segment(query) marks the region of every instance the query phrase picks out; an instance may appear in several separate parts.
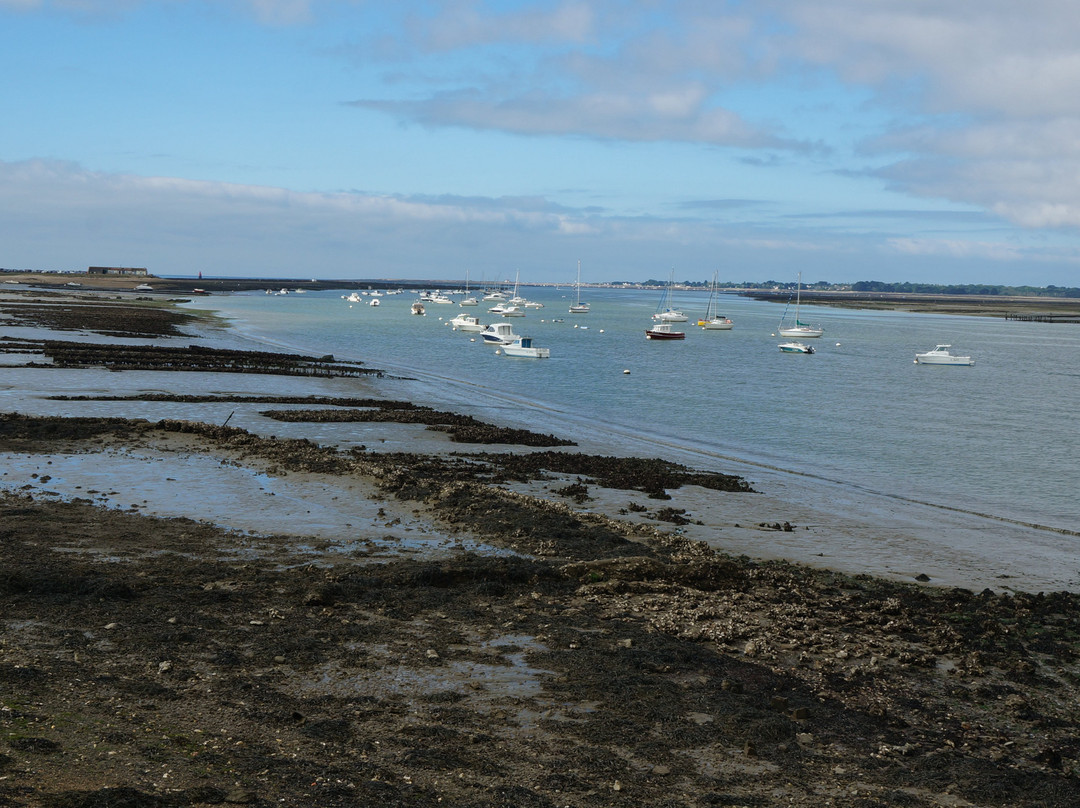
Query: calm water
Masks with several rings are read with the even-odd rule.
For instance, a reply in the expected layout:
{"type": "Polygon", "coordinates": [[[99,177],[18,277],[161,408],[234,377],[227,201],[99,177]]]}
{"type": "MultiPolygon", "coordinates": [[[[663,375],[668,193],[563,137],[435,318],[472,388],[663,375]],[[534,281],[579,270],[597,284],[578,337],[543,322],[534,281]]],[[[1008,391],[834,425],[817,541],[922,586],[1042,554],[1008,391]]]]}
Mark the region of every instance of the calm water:
{"type": "MultiPolygon", "coordinates": [[[[565,434],[568,428],[616,449],[646,440],[659,452],[688,450],[711,456],[740,458],[883,493],[1068,530],[1080,529],[1080,510],[1072,488],[1080,445],[1071,410],[1080,387],[1080,326],[1010,322],[1000,319],[803,307],[802,317],[827,329],[812,356],[780,354],[774,333],[784,307],[733,296],[723,297],[720,310],[736,323],[731,332],[704,332],[692,324],[704,311],[707,294],[678,293],[674,303],[691,317],[684,342],[650,342],[643,337],[660,292],[589,289],[581,296],[593,304],[590,315],[568,315],[573,289],[524,289],[525,295],[546,305],[513,322],[515,331],[552,350],[548,361],[501,357],[472,334],[453,331],[446,323],[461,310],[456,306],[428,304],[425,318],[408,314],[415,294],[383,297],[380,307],[346,303],[340,292],[214,297],[213,303],[243,333],[285,347],[361,360],[375,367],[406,371],[424,380],[433,400],[451,401],[483,418],[512,421],[565,434]],[[912,356],[941,342],[953,344],[953,352],[973,355],[975,367],[917,367],[912,356]]],[[[495,319],[483,304],[468,311],[485,323],[495,319]]]]}

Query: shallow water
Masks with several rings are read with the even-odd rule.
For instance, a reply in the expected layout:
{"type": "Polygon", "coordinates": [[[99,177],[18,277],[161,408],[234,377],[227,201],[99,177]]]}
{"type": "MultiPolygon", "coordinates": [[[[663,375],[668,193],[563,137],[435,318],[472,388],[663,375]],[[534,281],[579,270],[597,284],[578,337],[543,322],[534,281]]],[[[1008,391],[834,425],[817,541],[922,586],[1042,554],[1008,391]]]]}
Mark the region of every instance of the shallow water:
{"type": "MultiPolygon", "coordinates": [[[[412,295],[384,298],[379,308],[348,304],[335,292],[298,296],[237,295],[214,300],[243,332],[283,345],[357,359],[424,378],[430,391],[490,417],[519,418],[526,404],[530,423],[574,424],[577,438],[601,435],[600,442],[637,443],[645,441],[708,457],[732,456],[804,474],[956,508],[1065,529],[1080,527],[1080,506],[1063,474],[1080,448],[1077,431],[1068,428],[1070,403],[1080,389],[1080,328],[999,319],[804,307],[803,316],[827,328],[813,356],[780,354],[774,334],[782,307],[729,295],[720,308],[737,323],[731,332],[704,332],[689,323],[683,343],[653,343],[643,337],[658,295],[643,291],[588,290],[594,311],[576,319],[564,310],[571,290],[530,289],[527,294],[547,306],[513,322],[515,330],[552,349],[551,360],[508,359],[446,325],[458,307],[429,305],[426,318],[407,315],[412,295]],[[939,342],[952,342],[955,352],[973,354],[974,368],[916,366],[912,356],[939,342]]],[[[704,294],[675,301],[693,317],[705,308],[704,294]]],[[[481,322],[493,319],[480,307],[481,322]]]]}
{"type": "MultiPolygon", "coordinates": [[[[1071,474],[1080,439],[1066,416],[1080,379],[1080,329],[990,318],[803,307],[803,317],[826,327],[813,356],[780,354],[774,335],[782,306],[727,296],[720,309],[736,322],[731,332],[703,332],[691,324],[706,303],[705,294],[675,300],[691,317],[684,342],[654,343],[643,338],[659,295],[644,291],[588,290],[593,312],[576,319],[564,310],[571,290],[529,289],[526,296],[547,306],[513,321],[514,329],[553,351],[551,360],[509,359],[447,324],[459,308],[429,305],[425,318],[408,314],[413,295],[384,298],[380,307],[350,306],[336,292],[296,296],[238,295],[213,299],[241,335],[277,346],[361,361],[411,378],[388,385],[388,394],[468,413],[487,420],[573,437],[587,451],[663,456],[678,462],[740,474],[774,499],[775,518],[833,523],[832,529],[766,536],[743,528],[705,539],[727,550],[906,577],[925,572],[938,582],[1043,589],[1080,589],[1080,505],[1072,495],[1071,474]],[[975,367],[915,366],[913,356],[941,342],[975,358],[975,367]]],[[[473,311],[485,323],[493,319],[482,305],[473,311]]]]}
{"type": "MultiPolygon", "coordinates": [[[[44,414],[196,419],[344,447],[363,445],[382,451],[470,450],[416,425],[284,424],[258,415],[265,405],[47,401],[48,393],[210,392],[405,398],[499,423],[572,437],[588,452],[654,456],[746,477],[761,494],[746,497],[682,491],[676,497],[707,525],[682,530],[725,551],[809,562],[847,571],[907,578],[926,572],[938,583],[1040,590],[1080,589],[1079,509],[1071,494],[1071,471],[1079,440],[1065,413],[1077,389],[1080,330],[1070,327],[967,317],[822,309],[803,313],[828,329],[813,356],[780,355],[773,334],[781,307],[736,297],[725,301],[724,311],[737,323],[734,331],[705,333],[688,324],[685,342],[648,343],[642,334],[654,307],[651,293],[589,290],[593,313],[576,319],[565,312],[568,291],[529,291],[548,306],[513,322],[515,329],[553,350],[549,361],[506,358],[446,325],[458,307],[430,305],[426,318],[408,315],[411,296],[384,298],[381,307],[349,307],[336,292],[298,296],[236,295],[211,299],[235,327],[209,337],[212,343],[332,354],[389,370],[396,379],[317,379],[239,375],[4,368],[0,378],[0,410],[44,414]],[[916,367],[912,355],[943,340],[976,357],[974,368],[916,367]],[[803,528],[793,533],[768,533],[754,527],[760,521],[791,521],[803,528]]],[[[215,503],[213,521],[261,531],[259,481],[247,481],[229,514],[215,503]]],[[[310,522],[327,526],[350,523],[346,515],[330,511],[310,522]]],[[[607,506],[615,513],[630,499],[619,492],[607,506]]],[[[293,513],[269,520],[280,530],[293,513]]],[[[678,304],[694,316],[693,298],[678,304]]],[[[191,515],[185,503],[177,502],[175,512],[191,515]]]]}

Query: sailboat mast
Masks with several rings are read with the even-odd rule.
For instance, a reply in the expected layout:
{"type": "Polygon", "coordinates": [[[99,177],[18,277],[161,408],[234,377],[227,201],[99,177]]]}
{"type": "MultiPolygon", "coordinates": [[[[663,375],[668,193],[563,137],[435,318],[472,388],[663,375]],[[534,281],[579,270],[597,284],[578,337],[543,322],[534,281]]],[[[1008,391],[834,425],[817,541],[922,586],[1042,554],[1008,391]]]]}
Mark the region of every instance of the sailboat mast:
{"type": "Polygon", "coordinates": [[[797,291],[796,314],[796,325],[800,325],[800,315],[801,293],[801,270],[797,275],[797,291]]]}

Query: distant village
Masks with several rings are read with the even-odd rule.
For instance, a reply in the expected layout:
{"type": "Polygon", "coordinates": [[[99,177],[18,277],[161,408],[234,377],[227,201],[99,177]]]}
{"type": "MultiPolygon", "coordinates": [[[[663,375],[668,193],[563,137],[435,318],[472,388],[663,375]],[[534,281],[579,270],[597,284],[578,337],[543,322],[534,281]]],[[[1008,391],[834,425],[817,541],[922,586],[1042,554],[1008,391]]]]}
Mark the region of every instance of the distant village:
{"type": "MultiPolygon", "coordinates": [[[[822,280],[803,284],[802,288],[807,291],[866,294],[878,294],[1027,297],[1080,298],[1080,287],[1065,287],[1050,285],[1045,287],[978,284],[938,284],[905,282],[861,281],[850,283],[836,283],[822,280]]],[[[85,271],[0,268],[0,275],[23,275],[32,274],[156,278],[145,267],[118,267],[90,266],[85,271]]],[[[323,288],[329,288],[338,282],[351,288],[365,283],[380,286],[390,283],[415,288],[461,285],[464,280],[451,278],[410,280],[378,278],[374,279],[331,279],[294,281],[298,283],[317,283],[323,288]]],[[[733,292],[761,291],[776,292],[796,289],[797,281],[717,281],[716,288],[733,292]]],[[[668,280],[650,279],[645,281],[620,280],[607,282],[581,283],[584,288],[660,289],[670,284],[668,280]]],[[[273,278],[256,279],[206,275],[199,271],[199,280],[220,279],[273,284],[294,283],[291,279],[273,278]]],[[[670,282],[673,288],[679,290],[698,290],[711,288],[712,280],[686,280],[670,282]]],[[[521,285],[537,287],[570,287],[572,282],[534,282],[521,285]]],[[[497,286],[511,283],[495,281],[489,284],[497,286]]],[[[177,279],[190,276],[168,276],[177,279]]]]}

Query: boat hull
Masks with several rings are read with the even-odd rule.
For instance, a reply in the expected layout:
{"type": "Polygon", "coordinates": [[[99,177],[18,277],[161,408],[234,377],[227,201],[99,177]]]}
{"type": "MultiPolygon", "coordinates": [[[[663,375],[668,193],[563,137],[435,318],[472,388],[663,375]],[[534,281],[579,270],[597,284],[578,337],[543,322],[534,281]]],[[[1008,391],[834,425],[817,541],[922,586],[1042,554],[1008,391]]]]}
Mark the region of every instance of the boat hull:
{"type": "Polygon", "coordinates": [[[934,365],[963,366],[972,366],[976,363],[969,357],[955,356],[942,357],[938,356],[927,356],[917,354],[915,360],[915,364],[934,365]]]}
{"type": "Polygon", "coordinates": [[[804,339],[802,338],[819,338],[824,334],[823,329],[808,327],[792,327],[790,328],[782,328],[778,329],[778,334],[784,337],[804,339]]]}
{"type": "Polygon", "coordinates": [[[522,348],[512,345],[503,345],[502,350],[506,356],[528,358],[550,358],[550,349],[540,347],[522,348]]]}
{"type": "Polygon", "coordinates": [[[653,319],[658,322],[687,322],[688,318],[684,313],[672,310],[668,310],[654,315],[653,319]]]}
{"type": "Polygon", "coordinates": [[[788,353],[812,354],[815,352],[813,347],[797,342],[792,342],[790,343],[781,343],[778,347],[781,352],[788,353]]]}
{"type": "Polygon", "coordinates": [[[734,323],[729,320],[713,319],[715,320],[702,320],[697,323],[704,330],[729,330],[733,329],[734,323]]]}
{"type": "Polygon", "coordinates": [[[645,329],[646,338],[652,340],[681,340],[685,339],[685,333],[680,331],[665,331],[650,329],[645,329]]]}
{"type": "Polygon", "coordinates": [[[502,347],[502,352],[505,356],[528,358],[550,358],[550,349],[532,345],[532,337],[521,337],[502,347]]]}

